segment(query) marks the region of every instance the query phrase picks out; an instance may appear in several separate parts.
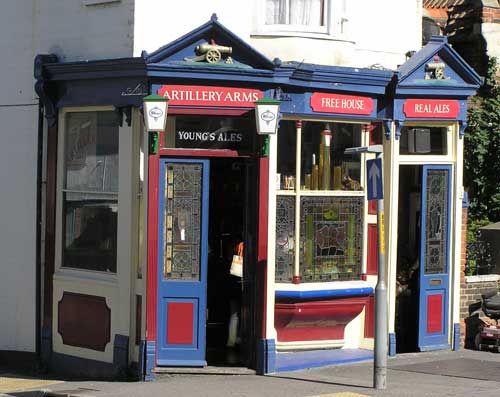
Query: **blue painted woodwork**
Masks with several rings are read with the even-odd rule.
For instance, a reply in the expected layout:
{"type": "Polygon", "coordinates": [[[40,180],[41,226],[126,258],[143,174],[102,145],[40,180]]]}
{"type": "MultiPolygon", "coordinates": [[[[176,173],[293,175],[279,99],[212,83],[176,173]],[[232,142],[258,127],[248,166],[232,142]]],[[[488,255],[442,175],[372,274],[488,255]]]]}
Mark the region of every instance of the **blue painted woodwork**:
{"type": "Polygon", "coordinates": [[[449,320],[449,300],[450,290],[449,286],[450,260],[450,234],[452,214],[451,213],[451,195],[452,187],[451,183],[452,169],[451,165],[424,165],[422,173],[421,217],[420,238],[420,274],[419,297],[419,315],[418,346],[421,351],[425,351],[442,349],[446,349],[450,347],[448,340],[449,320]],[[443,273],[433,274],[428,274],[425,272],[426,240],[426,227],[429,220],[425,215],[428,207],[426,192],[428,184],[428,172],[431,170],[443,170],[447,171],[447,214],[446,225],[440,225],[441,229],[446,235],[445,260],[445,268],[443,273]],[[442,330],[439,332],[428,332],[428,301],[430,296],[431,297],[440,296],[442,300],[441,315],[442,330]]]}
{"type": "Polygon", "coordinates": [[[275,372],[276,348],[274,339],[257,339],[256,350],[257,357],[256,370],[257,374],[266,374],[275,372]]]}
{"type": "Polygon", "coordinates": [[[374,291],[372,287],[360,287],[358,288],[335,289],[321,290],[309,290],[305,291],[293,290],[276,290],[275,295],[277,299],[296,299],[303,300],[312,299],[318,299],[343,298],[352,297],[373,295],[374,291]]]}
{"type": "Polygon", "coordinates": [[[280,352],[276,354],[276,363],[275,372],[282,372],[327,366],[327,365],[344,364],[356,362],[373,360],[373,351],[365,349],[325,349],[323,350],[302,351],[288,352],[280,352]]]}
{"type": "MultiPolygon", "coordinates": [[[[259,69],[274,69],[274,63],[226,28],[219,22],[214,14],[210,20],[204,24],[163,47],[150,54],[143,53],[143,57],[147,64],[163,63],[175,61],[185,63],[184,58],[195,56],[195,47],[204,42],[208,42],[213,38],[218,45],[231,46],[233,50],[231,56],[236,62],[259,69]]],[[[200,66],[200,63],[194,63],[194,66],[200,66]]],[[[217,66],[224,67],[222,64],[217,66]]]]}
{"type": "Polygon", "coordinates": [[[460,331],[460,324],[458,323],[454,323],[453,326],[453,350],[456,351],[460,350],[460,336],[461,338],[460,331]]]}
{"type": "Polygon", "coordinates": [[[470,202],[468,196],[468,192],[466,191],[464,191],[463,195],[462,204],[462,208],[469,208],[470,204],[470,202]]]}
{"type": "Polygon", "coordinates": [[[452,47],[448,45],[447,36],[433,36],[426,46],[425,46],[397,69],[397,80],[396,95],[429,95],[443,97],[453,96],[456,97],[466,97],[474,94],[477,89],[482,83],[482,79],[463,59],[452,47]],[[425,65],[433,60],[436,55],[446,64],[445,75],[450,79],[440,80],[424,80],[424,73],[425,65]]]}
{"type": "Polygon", "coordinates": [[[155,379],[155,375],[153,371],[156,365],[156,341],[145,341],[145,361],[146,359],[145,368],[145,372],[144,377],[145,381],[151,381],[155,379]]]}
{"type": "MultiPolygon", "coordinates": [[[[467,97],[474,95],[482,83],[482,79],[460,56],[448,43],[446,36],[433,36],[429,43],[398,68],[395,74],[393,91],[394,105],[392,113],[388,108],[387,118],[397,120],[401,123],[407,119],[403,111],[403,104],[407,98],[426,98],[457,99],[460,104],[460,113],[456,119],[464,123],[467,117],[467,97]],[[434,57],[438,57],[440,62],[445,63],[445,79],[425,79],[426,65],[434,62],[434,57]]],[[[436,122],[435,118],[420,118],[416,120],[429,120],[436,122]]],[[[462,137],[464,127],[460,132],[462,137]]]]}
{"type": "Polygon", "coordinates": [[[158,235],[158,270],[157,339],[156,364],[161,365],[184,366],[205,366],[206,322],[207,265],[208,257],[208,203],[209,181],[209,160],[171,159],[160,159],[159,198],[158,202],[159,210],[158,235]],[[169,163],[201,164],[203,168],[202,173],[201,211],[200,266],[198,280],[171,280],[163,278],[164,248],[164,224],[163,220],[165,216],[165,182],[166,168],[169,163]],[[169,303],[189,303],[193,305],[192,334],[192,344],[169,344],[167,340],[167,325],[168,319],[167,307],[169,303]]]}
{"type": "Polygon", "coordinates": [[[129,336],[119,334],[115,334],[113,346],[113,365],[118,376],[122,377],[126,377],[128,368],[129,350],[129,336]]]}
{"type": "Polygon", "coordinates": [[[389,333],[389,349],[388,354],[391,358],[392,357],[396,356],[396,337],[395,333],[389,333]]]}

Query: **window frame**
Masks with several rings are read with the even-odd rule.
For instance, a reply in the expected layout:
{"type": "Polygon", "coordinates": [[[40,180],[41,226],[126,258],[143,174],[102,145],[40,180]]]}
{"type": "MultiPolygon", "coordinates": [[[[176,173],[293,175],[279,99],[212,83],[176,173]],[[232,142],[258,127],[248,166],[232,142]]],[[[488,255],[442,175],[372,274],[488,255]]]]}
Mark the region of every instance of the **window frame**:
{"type": "Polygon", "coordinates": [[[254,36],[270,36],[293,37],[305,37],[323,39],[344,40],[348,40],[348,21],[347,0],[324,0],[324,20],[325,26],[311,26],[299,25],[277,24],[266,24],[266,12],[267,0],[258,0],[255,4],[254,28],[252,34],[254,36]]]}
{"type": "MultiPolygon", "coordinates": [[[[55,270],[58,275],[67,276],[83,276],[92,279],[103,279],[114,282],[118,280],[119,265],[120,227],[120,183],[118,183],[118,190],[116,193],[104,192],[102,197],[113,197],[117,203],[117,235],[116,272],[112,272],[63,266],[64,254],[64,224],[65,220],[64,207],[64,194],[73,190],[65,188],[66,169],[65,164],[65,150],[67,131],[67,115],[71,113],[108,112],[116,111],[113,106],[92,106],[90,107],[70,107],[60,110],[59,115],[59,122],[57,156],[56,211],[55,217],[56,221],[55,246],[55,270]]],[[[120,168],[122,154],[120,134],[120,126],[118,126],[118,163],[120,168]]],[[[120,174],[118,177],[120,182],[120,174]]]]}
{"type": "MultiPolygon", "coordinates": [[[[366,197],[366,160],[373,156],[369,154],[361,153],[360,158],[360,182],[363,189],[358,191],[336,190],[302,190],[299,183],[295,182],[295,190],[278,190],[275,183],[271,186],[275,197],[274,205],[273,242],[272,240],[273,248],[274,276],[276,276],[276,213],[277,207],[276,205],[278,196],[290,196],[295,198],[294,211],[295,216],[294,223],[293,268],[292,281],[275,280],[276,284],[285,285],[291,285],[297,277],[301,280],[300,249],[300,201],[302,197],[363,197],[362,222],[362,230],[363,240],[361,243],[361,248],[360,267],[359,271],[360,277],[349,280],[335,280],[321,281],[317,280],[301,283],[308,286],[325,285],[329,283],[362,282],[361,274],[365,273],[366,269],[367,230],[369,221],[368,208],[366,197]]],[[[304,117],[290,117],[284,116],[282,121],[330,123],[330,124],[341,123],[359,125],[361,128],[361,146],[369,145],[370,139],[370,133],[363,126],[374,122],[371,120],[364,120],[342,119],[338,118],[332,119],[304,117]]],[[[297,125],[295,123],[296,139],[296,164],[295,179],[300,181],[301,170],[300,163],[297,167],[297,151],[302,155],[301,140],[301,135],[298,131],[297,125]]],[[[277,131],[275,145],[275,157],[276,167],[274,170],[274,178],[278,173],[278,151],[280,130],[277,131]]]]}
{"type": "Polygon", "coordinates": [[[455,132],[453,124],[450,122],[418,121],[405,121],[401,128],[430,128],[428,127],[437,128],[446,128],[446,154],[401,154],[400,149],[400,137],[397,141],[398,143],[397,147],[399,160],[399,163],[406,164],[432,164],[451,163],[455,161],[456,144],[454,136],[455,132]]]}

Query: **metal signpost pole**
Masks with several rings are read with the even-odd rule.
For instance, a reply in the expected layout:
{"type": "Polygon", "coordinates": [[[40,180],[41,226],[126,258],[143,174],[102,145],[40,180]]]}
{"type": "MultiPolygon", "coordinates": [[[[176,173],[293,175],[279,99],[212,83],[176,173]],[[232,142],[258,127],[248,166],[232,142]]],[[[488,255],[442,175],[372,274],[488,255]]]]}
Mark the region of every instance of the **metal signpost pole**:
{"type": "Polygon", "coordinates": [[[377,389],[386,389],[388,342],[388,330],[387,291],[386,278],[385,257],[384,222],[384,202],[383,197],[377,200],[377,232],[378,237],[377,241],[378,261],[378,279],[375,291],[375,332],[374,336],[375,340],[374,356],[374,387],[377,389]]]}
{"type": "Polygon", "coordinates": [[[385,259],[384,220],[383,181],[382,145],[373,145],[371,146],[349,148],[345,150],[345,154],[368,153],[376,153],[376,159],[366,160],[367,198],[370,201],[377,200],[377,232],[378,237],[377,241],[378,261],[378,279],[375,291],[375,314],[374,355],[374,372],[373,376],[374,386],[377,389],[386,389],[387,365],[388,343],[388,309],[385,259]]]}
{"type": "Polygon", "coordinates": [[[345,154],[368,153],[376,153],[376,159],[366,161],[367,199],[371,201],[377,199],[377,241],[378,263],[378,280],[375,289],[375,359],[373,365],[373,386],[377,389],[385,389],[387,385],[387,351],[388,347],[387,338],[387,324],[388,320],[387,307],[387,292],[385,260],[384,217],[384,187],[382,171],[382,159],[383,145],[372,145],[345,149],[345,154]]]}

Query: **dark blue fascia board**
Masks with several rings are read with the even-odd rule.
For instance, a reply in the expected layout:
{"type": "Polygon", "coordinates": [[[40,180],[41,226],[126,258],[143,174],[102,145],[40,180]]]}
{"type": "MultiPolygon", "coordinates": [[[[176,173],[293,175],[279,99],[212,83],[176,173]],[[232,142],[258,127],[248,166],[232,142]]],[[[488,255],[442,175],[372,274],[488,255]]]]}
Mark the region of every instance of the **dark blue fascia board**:
{"type": "Polygon", "coordinates": [[[298,81],[290,80],[285,83],[287,86],[299,88],[307,88],[310,90],[317,90],[337,92],[349,92],[363,94],[363,93],[369,96],[376,95],[384,95],[386,91],[386,86],[377,87],[364,85],[354,84],[348,84],[340,83],[332,81],[331,82],[303,81],[298,81]]]}
{"type": "Polygon", "coordinates": [[[176,64],[166,64],[157,63],[153,64],[147,64],[147,75],[177,73],[182,73],[199,76],[200,75],[205,75],[209,76],[214,75],[223,75],[230,79],[233,76],[258,76],[273,77],[274,75],[272,70],[249,68],[231,68],[199,67],[193,67],[176,64]]]}
{"type": "Polygon", "coordinates": [[[448,87],[440,89],[435,88],[426,88],[419,86],[411,86],[403,87],[399,86],[395,92],[395,97],[422,97],[459,98],[464,98],[475,95],[478,88],[474,86],[464,87],[448,87]]]}
{"type": "MultiPolygon", "coordinates": [[[[199,85],[211,81],[239,82],[248,82],[266,84],[270,84],[274,83],[272,76],[272,74],[267,76],[265,75],[234,75],[211,73],[210,74],[193,72],[179,71],[171,71],[151,71],[146,74],[148,78],[156,82],[160,80],[177,79],[175,80],[190,80],[189,83],[193,85],[199,85]]],[[[186,81],[182,83],[186,85],[186,81]]]]}
{"type": "Polygon", "coordinates": [[[290,63],[276,69],[275,74],[279,76],[283,75],[288,77],[289,84],[294,86],[319,87],[334,90],[338,90],[379,94],[384,94],[387,87],[393,78],[394,72],[390,71],[382,71],[370,69],[328,66],[308,64],[290,63]]]}
{"type": "Polygon", "coordinates": [[[50,63],[43,66],[46,73],[46,77],[52,81],[84,80],[95,79],[125,77],[146,77],[146,65],[143,59],[139,58],[121,58],[114,59],[91,61],[68,62],[60,63],[50,63]]]}
{"type": "Polygon", "coordinates": [[[278,299],[287,299],[306,300],[321,299],[340,298],[344,298],[362,296],[368,296],[373,295],[374,291],[373,287],[362,287],[358,288],[339,289],[319,290],[298,291],[278,290],[275,291],[275,297],[278,299]]]}

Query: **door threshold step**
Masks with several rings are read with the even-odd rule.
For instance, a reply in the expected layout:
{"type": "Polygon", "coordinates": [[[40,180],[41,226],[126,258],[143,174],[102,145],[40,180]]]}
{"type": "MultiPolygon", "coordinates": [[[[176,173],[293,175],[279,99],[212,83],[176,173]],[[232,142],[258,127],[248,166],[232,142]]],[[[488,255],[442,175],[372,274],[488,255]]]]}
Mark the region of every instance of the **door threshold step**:
{"type": "Polygon", "coordinates": [[[245,367],[216,366],[215,366],[209,366],[205,367],[155,367],[152,372],[159,375],[164,374],[188,374],[211,375],[255,375],[256,371],[252,369],[245,367]]]}

